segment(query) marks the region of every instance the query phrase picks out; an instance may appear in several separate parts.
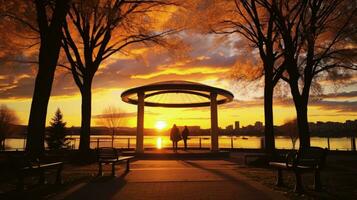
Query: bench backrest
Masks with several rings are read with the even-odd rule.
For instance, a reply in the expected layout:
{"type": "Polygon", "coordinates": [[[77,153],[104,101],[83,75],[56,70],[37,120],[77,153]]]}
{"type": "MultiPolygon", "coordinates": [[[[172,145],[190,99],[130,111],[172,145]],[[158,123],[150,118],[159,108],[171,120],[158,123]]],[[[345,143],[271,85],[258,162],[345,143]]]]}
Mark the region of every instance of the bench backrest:
{"type": "Polygon", "coordinates": [[[305,148],[298,151],[297,157],[296,160],[298,165],[304,165],[317,167],[321,168],[325,165],[327,150],[320,147],[308,147],[310,148],[305,148]]]}
{"type": "Polygon", "coordinates": [[[108,147],[103,147],[98,149],[98,160],[113,159],[118,159],[118,158],[121,154],[121,152],[114,148],[108,147]]]}

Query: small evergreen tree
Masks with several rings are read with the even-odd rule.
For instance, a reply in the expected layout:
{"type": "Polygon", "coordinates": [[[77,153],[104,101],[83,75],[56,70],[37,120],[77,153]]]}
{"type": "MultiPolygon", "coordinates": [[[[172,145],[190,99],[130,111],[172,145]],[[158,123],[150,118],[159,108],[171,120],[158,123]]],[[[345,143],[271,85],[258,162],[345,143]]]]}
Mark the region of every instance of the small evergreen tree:
{"type": "Polygon", "coordinates": [[[59,107],[56,112],[54,117],[51,120],[50,125],[46,139],[47,144],[49,149],[56,150],[60,149],[65,148],[68,146],[68,141],[67,143],[68,138],[66,138],[66,122],[63,122],[63,115],[60,110],[59,107]]]}

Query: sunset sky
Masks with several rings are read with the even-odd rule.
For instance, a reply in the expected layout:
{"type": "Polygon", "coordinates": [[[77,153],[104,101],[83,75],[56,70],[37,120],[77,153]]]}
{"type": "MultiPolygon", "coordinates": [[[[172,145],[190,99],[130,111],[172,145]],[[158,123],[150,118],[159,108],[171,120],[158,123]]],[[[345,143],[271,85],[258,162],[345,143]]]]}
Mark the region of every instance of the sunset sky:
{"type": "MultiPolygon", "coordinates": [[[[222,38],[215,35],[189,31],[182,31],[174,36],[181,39],[188,47],[182,55],[165,50],[152,47],[132,46],[128,55],[116,54],[102,64],[93,81],[92,116],[92,125],[98,125],[96,116],[101,114],[107,106],[118,106],[124,114],[121,126],[136,127],[136,106],[122,102],[120,96],[122,92],[130,88],[156,82],[172,80],[183,80],[197,82],[225,89],[231,91],[235,96],[233,102],[219,106],[219,127],[225,127],[237,121],[241,121],[241,126],[252,124],[256,121],[264,121],[263,104],[263,85],[258,82],[249,84],[238,82],[232,77],[232,71],[238,67],[242,70],[249,66],[259,67],[260,63],[255,59],[257,52],[252,49],[243,47],[247,43],[237,35],[222,38]]],[[[312,98],[309,105],[309,121],[338,121],[343,122],[349,119],[357,119],[357,74],[349,78],[347,84],[340,85],[335,82],[326,80],[318,80],[323,88],[323,94],[318,98],[312,98]]],[[[21,124],[27,125],[36,72],[36,64],[29,64],[17,62],[7,62],[0,60],[0,104],[4,104],[17,112],[21,124]]],[[[80,117],[81,97],[78,89],[74,82],[71,74],[64,69],[58,68],[47,113],[47,124],[57,108],[61,109],[68,126],[80,126],[80,117]]],[[[145,127],[154,128],[157,121],[165,121],[170,127],[174,122],[178,125],[196,125],[206,128],[210,128],[210,113],[208,107],[179,109],[165,108],[155,108],[145,107],[145,127]]],[[[274,121],[277,126],[287,120],[295,117],[295,111],[289,93],[285,88],[284,98],[278,91],[274,100],[274,121]]],[[[32,52],[17,56],[17,60],[36,59],[36,53],[32,52]]],[[[5,52],[1,52],[0,56],[4,57],[5,52]]]]}

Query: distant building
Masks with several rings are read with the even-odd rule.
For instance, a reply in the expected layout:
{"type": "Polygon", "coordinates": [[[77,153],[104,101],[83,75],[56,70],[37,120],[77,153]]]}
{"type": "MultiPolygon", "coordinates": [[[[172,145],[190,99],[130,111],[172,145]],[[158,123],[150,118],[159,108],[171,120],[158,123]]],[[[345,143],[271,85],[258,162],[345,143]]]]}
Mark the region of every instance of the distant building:
{"type": "Polygon", "coordinates": [[[239,121],[235,121],[235,130],[239,130],[240,128],[240,122],[239,121]]]}
{"type": "Polygon", "coordinates": [[[353,120],[347,120],[345,123],[345,127],[351,129],[356,129],[357,127],[357,120],[351,121],[353,120]]]}
{"type": "Polygon", "coordinates": [[[255,122],[255,126],[254,124],[255,128],[259,129],[263,128],[263,123],[259,121],[255,122]]]}
{"type": "Polygon", "coordinates": [[[323,125],[325,123],[321,121],[317,121],[316,124],[319,125],[323,125]]]}
{"type": "Polygon", "coordinates": [[[229,131],[233,131],[233,125],[230,125],[226,127],[226,130],[229,131]]]}
{"type": "MultiPolygon", "coordinates": [[[[200,126],[187,126],[187,127],[191,134],[192,133],[199,133],[201,130],[200,126]]],[[[182,131],[184,128],[184,126],[177,126],[180,131],[182,131]]]]}

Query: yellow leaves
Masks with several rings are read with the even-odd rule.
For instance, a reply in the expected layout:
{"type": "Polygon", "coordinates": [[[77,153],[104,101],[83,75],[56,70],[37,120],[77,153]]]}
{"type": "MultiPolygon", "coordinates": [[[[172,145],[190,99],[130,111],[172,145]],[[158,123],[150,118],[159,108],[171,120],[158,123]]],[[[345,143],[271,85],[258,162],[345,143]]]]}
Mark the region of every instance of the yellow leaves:
{"type": "Polygon", "coordinates": [[[148,13],[148,17],[150,17],[155,23],[153,24],[153,28],[158,31],[160,30],[171,29],[175,29],[175,23],[170,23],[170,19],[172,18],[174,13],[178,10],[177,6],[172,6],[172,5],[170,6],[166,6],[160,9],[155,10],[152,12],[148,13]]]}
{"type": "Polygon", "coordinates": [[[263,72],[262,65],[262,63],[258,61],[254,62],[254,60],[244,60],[246,61],[241,61],[236,63],[231,72],[233,80],[234,79],[240,81],[251,81],[255,80],[261,76],[263,72]]]}

